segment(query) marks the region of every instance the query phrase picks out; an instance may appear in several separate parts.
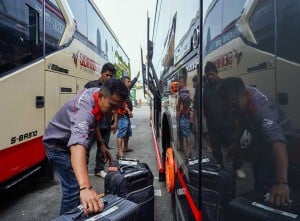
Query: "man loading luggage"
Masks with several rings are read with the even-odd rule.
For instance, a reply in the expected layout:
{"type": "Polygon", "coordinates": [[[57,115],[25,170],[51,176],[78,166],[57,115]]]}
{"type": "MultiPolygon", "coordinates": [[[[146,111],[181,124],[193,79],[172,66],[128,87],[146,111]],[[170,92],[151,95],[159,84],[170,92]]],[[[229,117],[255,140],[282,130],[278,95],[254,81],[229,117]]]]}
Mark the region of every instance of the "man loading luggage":
{"type": "MultiPolygon", "coordinates": [[[[128,95],[128,91],[123,82],[113,79],[105,82],[101,88],[92,88],[84,90],[66,103],[55,115],[49,123],[44,133],[43,141],[47,155],[53,164],[54,168],[58,173],[62,189],[62,198],[60,215],[74,208],[80,204],[80,200],[83,205],[85,214],[100,212],[103,208],[103,204],[93,189],[88,175],[87,164],[87,156],[91,145],[95,139],[94,135],[97,125],[97,121],[101,120],[105,115],[109,114],[125,101],[128,95]]],[[[111,155],[105,146],[100,146],[105,159],[112,160],[111,155]]]]}
{"type": "Polygon", "coordinates": [[[231,77],[223,80],[218,88],[218,92],[224,107],[228,113],[233,113],[236,115],[238,124],[236,126],[239,133],[235,140],[235,143],[229,151],[229,155],[233,156],[238,154],[251,162],[254,173],[254,189],[258,191],[270,192],[270,203],[277,206],[281,205],[285,205],[290,202],[289,193],[290,192],[287,173],[288,169],[288,159],[286,147],[287,140],[286,137],[293,132],[292,128],[289,121],[285,115],[274,102],[256,88],[244,85],[243,81],[239,78],[235,77],[231,77]]]}

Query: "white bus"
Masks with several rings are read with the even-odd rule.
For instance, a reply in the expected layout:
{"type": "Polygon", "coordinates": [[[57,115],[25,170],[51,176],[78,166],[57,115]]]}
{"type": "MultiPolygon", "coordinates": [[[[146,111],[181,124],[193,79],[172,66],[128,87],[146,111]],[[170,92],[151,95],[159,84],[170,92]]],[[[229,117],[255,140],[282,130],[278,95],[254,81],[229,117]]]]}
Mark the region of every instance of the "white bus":
{"type": "Polygon", "coordinates": [[[201,27],[202,5],[199,0],[162,0],[157,2],[155,17],[150,19],[153,24],[153,31],[149,31],[150,17],[148,23],[147,74],[144,80],[145,85],[151,93],[150,117],[153,134],[156,157],[158,162],[159,181],[165,181],[167,190],[171,194],[171,199],[173,220],[190,221],[201,221],[201,198],[200,165],[199,161],[201,153],[201,132],[198,127],[199,123],[200,104],[201,92],[199,83],[201,66],[201,39],[201,27]],[[181,119],[189,126],[185,134],[182,133],[181,119]],[[185,103],[180,95],[185,91],[185,103]]]}
{"type": "Polygon", "coordinates": [[[42,138],[46,124],[60,107],[71,97],[78,93],[88,81],[98,79],[103,64],[109,61],[116,65],[119,76],[130,75],[130,65],[128,57],[120,45],[115,35],[92,0],[19,0],[15,1],[7,0],[0,0],[0,90],[1,112],[0,120],[1,124],[0,133],[0,187],[6,189],[39,169],[42,162],[47,162],[42,142],[42,138]]]}

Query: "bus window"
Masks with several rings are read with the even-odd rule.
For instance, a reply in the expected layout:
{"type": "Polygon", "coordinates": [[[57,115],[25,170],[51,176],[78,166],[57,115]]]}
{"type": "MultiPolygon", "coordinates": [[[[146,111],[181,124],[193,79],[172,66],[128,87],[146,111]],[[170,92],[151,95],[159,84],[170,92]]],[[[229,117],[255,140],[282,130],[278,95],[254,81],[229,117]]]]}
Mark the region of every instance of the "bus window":
{"type": "Polygon", "coordinates": [[[58,44],[63,34],[65,27],[65,22],[62,14],[60,10],[57,6],[58,5],[51,3],[53,2],[49,2],[49,4],[46,4],[45,21],[45,47],[46,49],[45,53],[48,54],[57,50],[58,48],[58,44]]]}
{"type": "Polygon", "coordinates": [[[277,55],[285,59],[300,63],[300,56],[299,52],[300,48],[299,40],[300,32],[300,25],[299,21],[300,17],[300,1],[288,0],[283,1],[277,1],[277,20],[278,18],[277,27],[277,55]]]}
{"type": "Polygon", "coordinates": [[[88,38],[89,42],[93,44],[93,47],[95,47],[96,51],[101,50],[98,53],[104,54],[105,44],[104,37],[104,33],[105,27],[103,23],[100,19],[97,13],[94,9],[92,5],[89,2],[87,6],[88,21],[88,38]],[[98,33],[97,35],[97,30],[99,30],[98,33]],[[99,34],[100,32],[100,36],[99,34]]]}
{"type": "Polygon", "coordinates": [[[257,4],[253,13],[249,21],[249,24],[252,31],[255,37],[257,43],[258,44],[253,46],[264,51],[269,52],[274,54],[275,52],[275,10],[274,1],[272,0],[262,0],[257,2],[257,4]]]}
{"type": "Polygon", "coordinates": [[[205,22],[205,26],[203,36],[204,45],[205,49],[205,52],[208,53],[218,48],[222,45],[222,42],[218,41],[215,38],[222,33],[222,11],[221,13],[222,7],[222,1],[219,1],[214,4],[216,4],[214,10],[211,11],[208,15],[205,22]]]}
{"type": "Polygon", "coordinates": [[[240,17],[243,7],[246,1],[247,0],[238,0],[240,1],[232,0],[224,0],[223,15],[223,30],[227,28],[229,25],[233,24],[233,23],[236,19],[240,17]]]}
{"type": "Polygon", "coordinates": [[[42,18],[39,13],[39,8],[42,8],[41,4],[36,4],[36,9],[24,4],[20,4],[16,5],[11,1],[3,1],[2,6],[6,10],[1,10],[0,15],[1,15],[0,26],[1,37],[0,44],[0,55],[1,59],[0,64],[0,73],[4,73],[13,69],[21,66],[38,58],[42,56],[42,49],[41,38],[40,34],[42,31],[42,18]]]}
{"type": "Polygon", "coordinates": [[[35,10],[32,8],[28,6],[29,16],[29,23],[28,21],[29,29],[29,42],[33,45],[38,45],[39,43],[39,13],[35,10]]]}
{"type": "Polygon", "coordinates": [[[86,5],[86,0],[75,0],[77,1],[72,0],[68,0],[68,2],[72,11],[74,16],[76,15],[75,19],[76,21],[77,27],[77,31],[81,33],[83,36],[87,36],[87,24],[86,5]]]}

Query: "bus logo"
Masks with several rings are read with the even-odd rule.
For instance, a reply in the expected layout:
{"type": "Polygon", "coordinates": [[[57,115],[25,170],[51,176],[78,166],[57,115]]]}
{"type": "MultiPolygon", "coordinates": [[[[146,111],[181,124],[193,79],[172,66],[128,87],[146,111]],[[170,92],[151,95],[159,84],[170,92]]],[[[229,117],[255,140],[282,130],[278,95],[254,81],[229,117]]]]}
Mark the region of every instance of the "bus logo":
{"type": "Polygon", "coordinates": [[[73,59],[73,61],[77,69],[78,54],[79,52],[78,50],[76,54],[74,52],[72,57],[73,59]]]}

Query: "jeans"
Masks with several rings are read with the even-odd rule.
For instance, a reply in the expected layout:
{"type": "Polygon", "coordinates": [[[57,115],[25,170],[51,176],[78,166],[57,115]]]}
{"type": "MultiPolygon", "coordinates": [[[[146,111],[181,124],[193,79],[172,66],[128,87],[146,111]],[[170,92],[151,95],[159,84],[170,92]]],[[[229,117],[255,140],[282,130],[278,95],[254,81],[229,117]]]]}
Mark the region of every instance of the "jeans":
{"type": "Polygon", "coordinates": [[[130,137],[132,134],[131,124],[130,119],[125,116],[123,116],[118,118],[118,127],[117,138],[121,138],[130,137]]]}
{"type": "Polygon", "coordinates": [[[67,152],[55,150],[47,150],[46,148],[47,155],[50,160],[51,160],[55,170],[57,171],[60,181],[62,188],[62,197],[60,214],[62,215],[64,213],[74,208],[80,204],[80,195],[79,186],[72,167],[71,162],[71,156],[70,152],[67,152]]]}
{"type": "Polygon", "coordinates": [[[190,121],[189,118],[182,116],[180,118],[180,129],[183,136],[184,137],[190,137],[191,135],[190,125],[190,121]]]}

